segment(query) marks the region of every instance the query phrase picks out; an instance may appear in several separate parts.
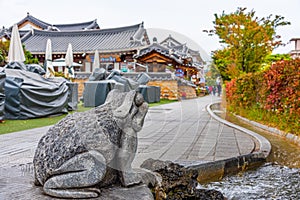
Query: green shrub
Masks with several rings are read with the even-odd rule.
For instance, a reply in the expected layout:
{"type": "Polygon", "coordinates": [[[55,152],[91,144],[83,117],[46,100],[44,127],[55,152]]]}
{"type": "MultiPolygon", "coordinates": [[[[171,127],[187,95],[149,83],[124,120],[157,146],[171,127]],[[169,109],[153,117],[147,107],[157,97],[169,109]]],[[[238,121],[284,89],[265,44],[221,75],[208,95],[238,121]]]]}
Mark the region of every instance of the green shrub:
{"type": "Polygon", "coordinates": [[[228,110],[257,121],[262,121],[268,124],[289,132],[300,134],[300,59],[295,60],[281,61],[275,63],[267,70],[263,72],[249,73],[226,83],[226,98],[228,110]]]}

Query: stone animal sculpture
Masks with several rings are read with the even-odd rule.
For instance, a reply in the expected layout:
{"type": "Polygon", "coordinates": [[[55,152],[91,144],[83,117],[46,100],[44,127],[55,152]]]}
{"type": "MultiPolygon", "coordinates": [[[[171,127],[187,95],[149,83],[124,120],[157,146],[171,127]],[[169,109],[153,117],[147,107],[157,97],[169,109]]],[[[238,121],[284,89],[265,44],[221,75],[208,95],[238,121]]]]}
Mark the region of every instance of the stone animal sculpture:
{"type": "Polygon", "coordinates": [[[137,148],[137,132],[141,130],[148,107],[141,94],[133,90],[128,92],[121,92],[117,90],[112,90],[108,95],[105,104],[85,112],[72,114],[68,116],[49,129],[47,133],[41,138],[38,144],[33,161],[34,165],[35,181],[35,185],[42,185],[45,193],[52,196],[64,198],[85,198],[98,197],[101,192],[100,188],[114,184],[118,184],[122,186],[128,186],[140,183],[141,179],[140,175],[131,169],[131,164],[135,156],[137,148]]]}

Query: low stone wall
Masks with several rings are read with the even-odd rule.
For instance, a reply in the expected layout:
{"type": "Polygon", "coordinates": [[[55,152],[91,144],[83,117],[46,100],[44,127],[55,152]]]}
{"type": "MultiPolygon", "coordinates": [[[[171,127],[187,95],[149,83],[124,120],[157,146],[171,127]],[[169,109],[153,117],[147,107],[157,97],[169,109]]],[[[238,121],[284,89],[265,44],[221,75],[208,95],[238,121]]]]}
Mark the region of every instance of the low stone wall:
{"type": "Polygon", "coordinates": [[[161,99],[178,100],[178,85],[176,80],[154,80],[156,81],[151,81],[146,85],[151,86],[159,86],[161,88],[161,92],[160,95],[161,99]]]}
{"type": "MultiPolygon", "coordinates": [[[[177,78],[177,79],[171,76],[171,74],[167,73],[148,73],[148,75],[153,79],[146,85],[151,86],[157,86],[161,88],[161,92],[160,97],[162,99],[176,100],[187,99],[195,98],[197,97],[196,90],[193,86],[185,84],[177,78]]],[[[74,82],[78,83],[78,96],[79,98],[83,96],[84,87],[84,83],[88,80],[90,73],[76,73],[76,77],[74,80],[74,82]]],[[[139,73],[124,73],[124,76],[131,79],[135,80],[138,74],[139,73]]]]}
{"type": "Polygon", "coordinates": [[[87,80],[88,82],[88,78],[84,79],[74,79],[74,82],[77,83],[78,83],[78,96],[80,99],[83,95],[84,88],[84,84],[87,80]]]}
{"type": "Polygon", "coordinates": [[[195,88],[190,86],[182,85],[181,85],[178,87],[179,91],[179,97],[182,99],[190,99],[195,98],[197,97],[195,88]]]}
{"type": "Polygon", "coordinates": [[[187,85],[180,85],[177,80],[152,80],[154,81],[150,81],[147,85],[152,86],[159,86],[161,89],[161,98],[164,99],[174,100],[189,99],[196,98],[197,96],[195,88],[191,86],[187,85]]]}

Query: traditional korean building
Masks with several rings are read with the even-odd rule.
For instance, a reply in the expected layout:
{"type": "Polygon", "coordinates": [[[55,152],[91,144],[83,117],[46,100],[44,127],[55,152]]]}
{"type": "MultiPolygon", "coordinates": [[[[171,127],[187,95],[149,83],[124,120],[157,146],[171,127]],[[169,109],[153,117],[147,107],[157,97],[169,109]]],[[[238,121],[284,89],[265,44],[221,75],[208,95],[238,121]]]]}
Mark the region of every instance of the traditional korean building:
{"type": "Polygon", "coordinates": [[[186,44],[182,44],[169,35],[169,37],[162,41],[163,42],[158,43],[156,38],[153,39],[153,44],[141,49],[135,57],[139,63],[146,67],[141,67],[137,66],[136,69],[138,71],[145,71],[146,69],[150,72],[162,72],[169,71],[174,72],[176,76],[188,80],[192,81],[196,84],[200,82],[200,80],[203,75],[203,65],[204,63],[201,57],[199,52],[188,48],[186,44]]]}
{"type": "Polygon", "coordinates": [[[147,39],[147,35],[142,23],[130,26],[108,29],[78,30],[80,31],[56,31],[34,30],[30,32],[22,38],[22,41],[25,46],[32,54],[38,58],[41,63],[44,63],[46,43],[48,39],[51,39],[53,59],[61,58],[65,55],[69,43],[72,44],[74,59],[75,62],[83,64],[83,66],[75,69],[75,71],[88,72],[93,72],[92,63],[94,59],[94,54],[97,49],[100,55],[100,62],[102,67],[106,68],[111,67],[120,70],[122,65],[127,64],[133,61],[132,56],[137,53],[137,49],[142,47],[149,43],[147,39]]]}
{"type": "MultiPolygon", "coordinates": [[[[176,99],[183,97],[185,92],[189,94],[190,98],[195,97],[194,85],[187,81],[193,81],[196,85],[202,76],[203,66],[203,61],[199,52],[191,49],[184,43],[180,43],[170,35],[166,39],[159,43],[155,41],[151,44],[143,22],[135,25],[106,29],[101,29],[96,20],[86,22],[70,24],[51,24],[38,19],[27,13],[26,17],[17,23],[19,30],[22,42],[25,46],[26,50],[30,51],[32,55],[38,59],[41,65],[45,62],[46,41],[50,38],[52,45],[52,60],[64,58],[67,50],[68,44],[72,45],[74,62],[81,64],[75,67],[75,78],[79,85],[79,96],[83,91],[83,84],[88,78],[93,69],[93,64],[95,52],[98,49],[100,61],[100,67],[108,69],[118,69],[125,73],[145,71],[151,73],[159,73],[159,79],[156,80],[156,74],[152,75],[153,78],[152,85],[160,86],[163,90],[161,97],[165,98],[176,99]]],[[[10,39],[10,35],[12,27],[6,29],[4,28],[0,30],[0,39],[10,39]]],[[[56,71],[62,71],[62,69],[54,66],[56,71]]]]}
{"type": "MultiPolygon", "coordinates": [[[[38,19],[32,16],[28,13],[26,17],[17,23],[20,31],[21,41],[25,46],[26,50],[30,51],[32,55],[38,59],[41,65],[44,63],[45,57],[46,44],[48,39],[51,39],[52,45],[52,52],[53,60],[61,58],[65,56],[69,42],[72,45],[74,57],[74,61],[83,65],[80,67],[76,67],[74,71],[81,72],[93,72],[92,63],[94,59],[94,54],[97,49],[100,54],[100,62],[102,67],[107,68],[111,67],[112,68],[118,69],[130,67],[133,61],[132,56],[136,53],[138,49],[146,45],[150,44],[143,23],[129,26],[107,29],[101,29],[96,20],[81,23],[67,24],[51,24],[38,19]]],[[[0,30],[0,38],[5,39],[10,39],[11,27],[10,28],[0,30]]]]}
{"type": "MultiPolygon", "coordinates": [[[[57,31],[74,31],[85,30],[100,29],[100,27],[97,23],[97,22],[96,18],[95,20],[79,23],[65,24],[51,24],[43,21],[27,13],[27,14],[28,15],[18,22],[17,23],[19,30],[20,36],[21,38],[29,32],[33,30],[57,31]]],[[[12,30],[12,26],[8,28],[3,27],[0,31],[0,39],[10,39],[10,35],[12,30]]]]}
{"type": "MultiPolygon", "coordinates": [[[[203,61],[199,52],[188,48],[186,44],[182,44],[170,35],[159,44],[155,40],[153,45],[150,45],[146,29],[142,23],[130,26],[107,29],[100,29],[96,19],[91,21],[79,23],[67,24],[53,24],[45,22],[27,13],[27,16],[17,23],[19,29],[22,42],[27,50],[39,60],[40,64],[44,64],[47,39],[51,39],[53,59],[64,58],[69,43],[72,44],[74,57],[74,61],[83,65],[74,69],[78,72],[93,72],[92,63],[94,59],[94,53],[97,49],[100,54],[100,59],[101,67],[119,69],[125,72],[140,71],[144,71],[147,69],[140,66],[147,64],[149,72],[164,72],[167,70],[175,71],[178,77],[189,79],[200,71],[203,65],[203,61]],[[135,65],[136,62],[142,65],[135,65]],[[135,61],[133,58],[135,55],[135,61]]],[[[13,27],[0,29],[0,39],[10,39],[10,34],[13,27]]]]}
{"type": "Polygon", "coordinates": [[[186,44],[181,44],[172,37],[170,36],[164,40],[160,43],[158,43],[156,38],[153,38],[153,42],[152,44],[141,49],[134,57],[137,61],[136,70],[138,72],[148,72],[151,76],[152,80],[147,85],[158,86],[161,88],[161,97],[171,99],[194,98],[197,96],[195,88],[196,88],[196,84],[200,84],[201,77],[204,77],[203,70],[203,60],[202,60],[199,52],[189,49],[186,44]],[[161,76],[158,78],[157,73],[161,76]]]}
{"type": "Polygon", "coordinates": [[[164,47],[159,44],[155,43],[152,44],[142,49],[133,57],[142,65],[137,65],[136,67],[136,71],[141,72],[166,72],[167,68],[172,66],[176,66],[179,61],[175,57],[171,55],[169,49],[164,47]]]}

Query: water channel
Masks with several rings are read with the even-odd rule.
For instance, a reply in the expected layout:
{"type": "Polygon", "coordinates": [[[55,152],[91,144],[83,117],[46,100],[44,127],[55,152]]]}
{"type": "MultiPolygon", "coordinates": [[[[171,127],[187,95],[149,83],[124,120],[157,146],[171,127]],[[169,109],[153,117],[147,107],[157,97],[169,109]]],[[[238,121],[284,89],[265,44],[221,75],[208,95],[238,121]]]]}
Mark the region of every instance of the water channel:
{"type": "Polygon", "coordinates": [[[206,188],[219,190],[230,200],[252,200],[261,199],[296,200],[300,199],[300,147],[290,142],[283,138],[247,124],[232,116],[227,116],[226,120],[256,132],[269,140],[272,146],[272,151],[265,164],[257,169],[238,174],[238,175],[226,177],[220,181],[216,182],[212,182],[203,186],[206,188]]]}

